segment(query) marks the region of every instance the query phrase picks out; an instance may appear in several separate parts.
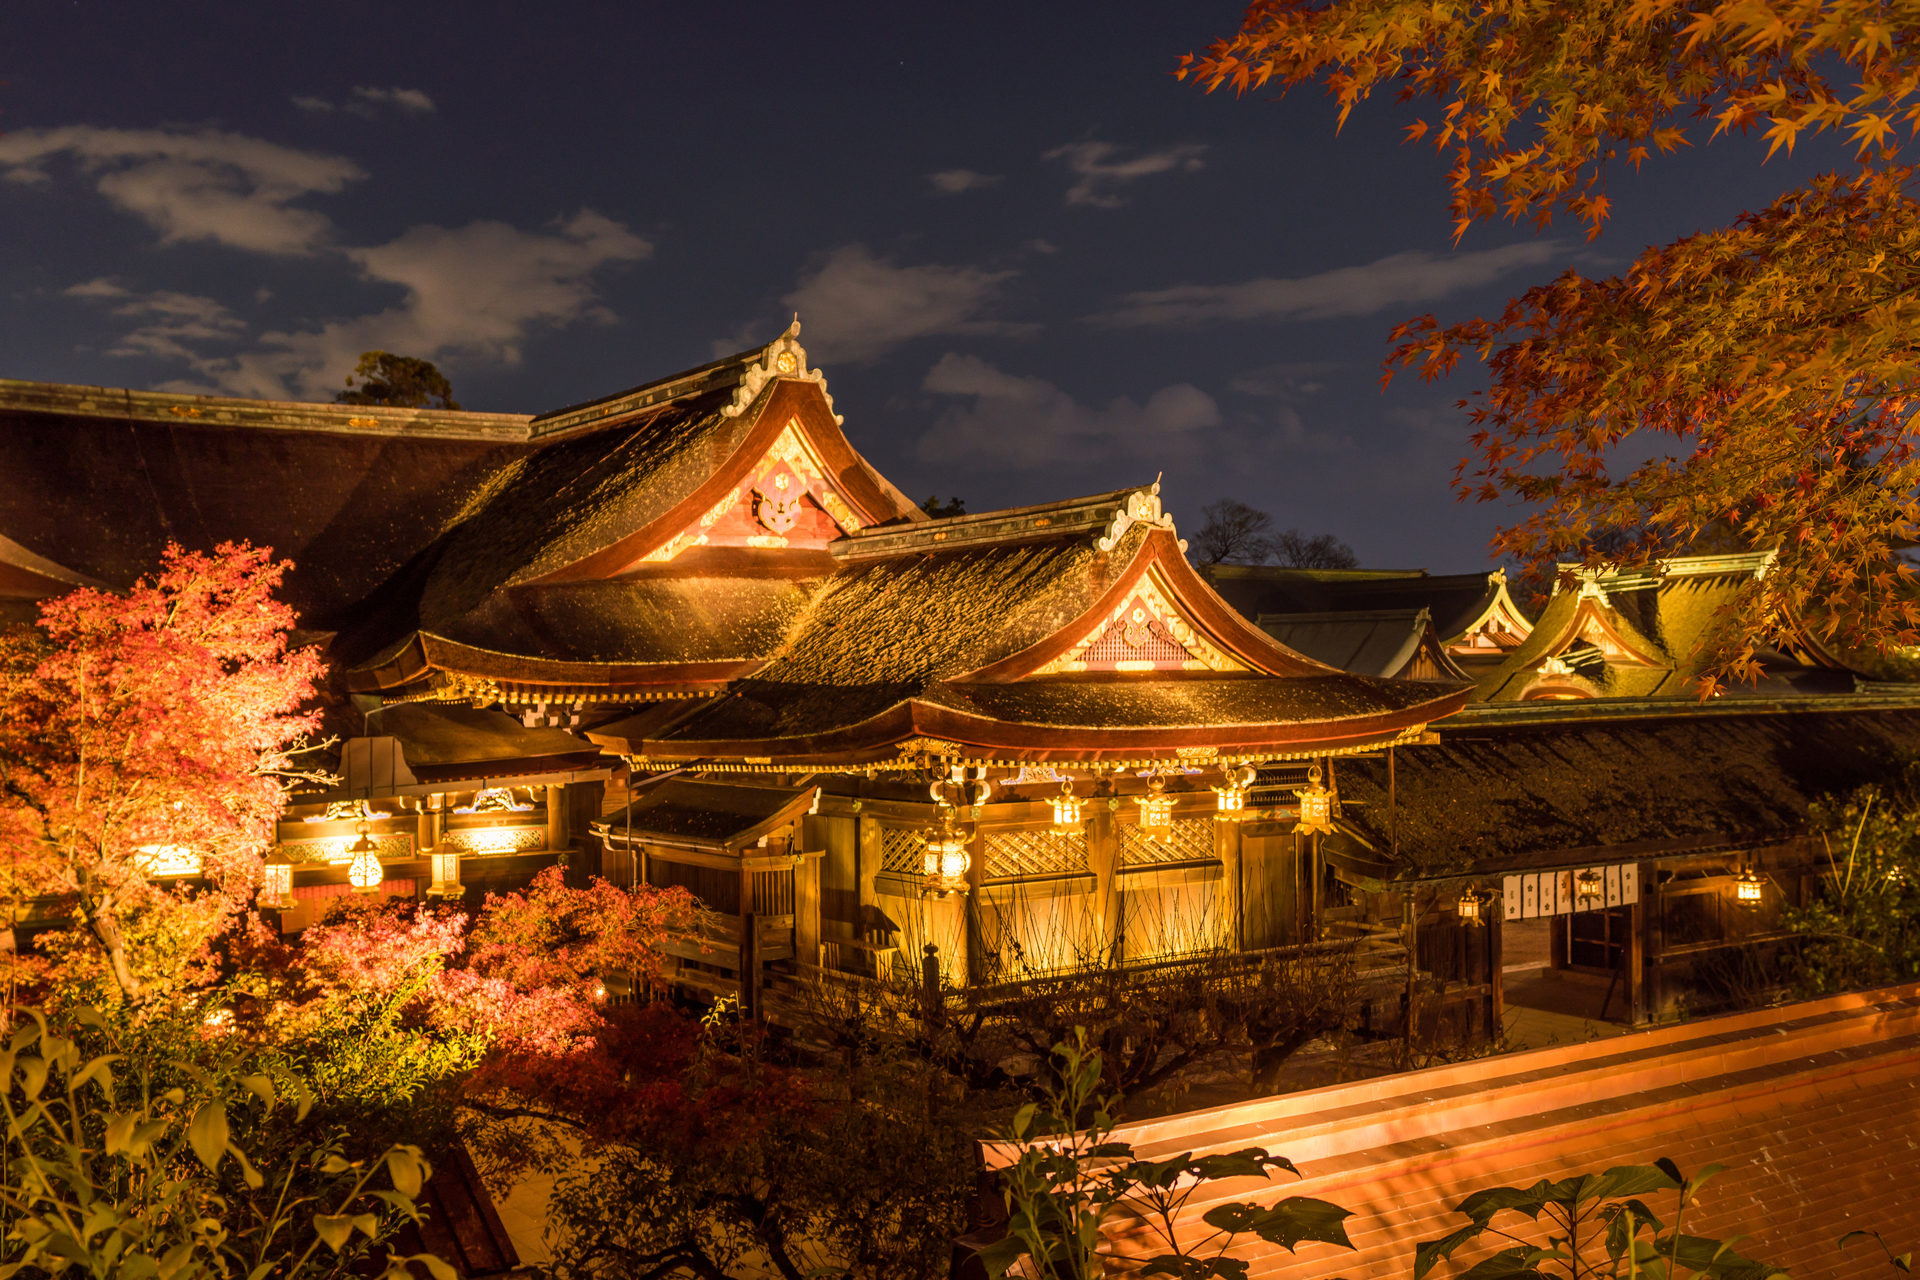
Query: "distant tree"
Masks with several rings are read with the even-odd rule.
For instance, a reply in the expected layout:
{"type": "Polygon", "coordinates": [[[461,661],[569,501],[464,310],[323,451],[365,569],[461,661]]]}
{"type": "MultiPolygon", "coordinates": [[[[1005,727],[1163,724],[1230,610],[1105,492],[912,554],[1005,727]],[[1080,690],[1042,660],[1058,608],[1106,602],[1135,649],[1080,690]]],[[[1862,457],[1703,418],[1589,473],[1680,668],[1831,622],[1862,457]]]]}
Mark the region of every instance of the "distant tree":
{"type": "Polygon", "coordinates": [[[1201,509],[1206,522],[1193,537],[1190,544],[1193,556],[1202,565],[1223,564],[1258,564],[1270,562],[1277,552],[1272,516],[1233,499],[1221,499],[1201,509]]]}
{"type": "Polygon", "coordinates": [[[1308,537],[1295,528],[1275,531],[1272,516],[1237,500],[1221,499],[1201,509],[1206,522],[1190,540],[1191,552],[1199,565],[1277,563],[1290,568],[1325,569],[1350,569],[1358,566],[1357,556],[1349,546],[1329,533],[1308,537]]]}
{"type": "Polygon", "coordinates": [[[346,389],[336,394],[334,402],[342,404],[458,410],[461,406],[453,400],[449,381],[433,363],[421,359],[375,350],[362,353],[353,374],[346,379],[346,389]]]}
{"type": "Polygon", "coordinates": [[[936,495],[930,495],[921,505],[924,512],[929,516],[936,519],[949,518],[966,514],[965,501],[958,497],[953,497],[944,502],[940,501],[936,495]]]}
{"type": "Polygon", "coordinates": [[[1352,548],[1331,534],[1323,534],[1308,538],[1296,529],[1290,528],[1277,535],[1274,540],[1278,562],[1288,567],[1311,569],[1352,569],[1358,567],[1358,559],[1352,548]]]}

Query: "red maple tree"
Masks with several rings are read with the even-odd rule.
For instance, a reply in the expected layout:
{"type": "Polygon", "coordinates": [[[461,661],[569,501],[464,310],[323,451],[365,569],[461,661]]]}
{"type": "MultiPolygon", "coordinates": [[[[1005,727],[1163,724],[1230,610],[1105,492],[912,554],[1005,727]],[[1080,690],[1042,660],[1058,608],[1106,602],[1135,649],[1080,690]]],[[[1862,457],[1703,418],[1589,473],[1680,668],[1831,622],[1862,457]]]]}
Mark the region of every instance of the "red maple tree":
{"type": "Polygon", "coordinates": [[[319,722],[307,707],[324,666],[317,652],[288,645],[295,612],[273,595],[290,564],[246,543],[224,543],[208,555],[169,545],[158,570],[123,593],[84,589],[44,604],[38,625],[0,637],[0,875],[16,912],[31,898],[71,901],[75,921],[122,996],[132,1002],[149,994],[128,931],[133,918],[174,915],[172,926],[207,937],[251,892],[275,830],[298,753],[319,722]],[[169,865],[197,864],[215,898],[195,905],[158,887],[150,874],[169,865]]]}

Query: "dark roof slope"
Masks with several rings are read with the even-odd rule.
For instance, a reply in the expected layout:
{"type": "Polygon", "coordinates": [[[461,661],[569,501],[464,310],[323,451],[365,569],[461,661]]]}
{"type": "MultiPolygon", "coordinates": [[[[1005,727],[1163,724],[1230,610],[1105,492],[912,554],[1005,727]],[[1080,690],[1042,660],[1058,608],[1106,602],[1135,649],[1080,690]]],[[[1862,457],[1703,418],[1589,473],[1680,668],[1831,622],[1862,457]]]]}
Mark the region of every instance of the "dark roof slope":
{"type": "Polygon", "coordinates": [[[813,805],[820,789],[814,786],[791,788],[673,778],[648,787],[636,800],[594,824],[617,844],[631,835],[634,839],[674,842],[724,849],[738,849],[754,844],[761,836],[789,822],[813,805]]]}
{"type": "MultiPolygon", "coordinates": [[[[1749,714],[1713,711],[1621,722],[1570,721],[1536,726],[1475,725],[1458,731],[1441,727],[1442,744],[1397,751],[1398,846],[1406,865],[1426,871],[1459,868],[1563,851],[1708,836],[1736,842],[1789,837],[1804,824],[1809,801],[1887,777],[1920,753],[1920,709],[1749,714]]],[[[1386,761],[1341,761],[1336,772],[1344,817],[1383,853],[1390,843],[1386,761]]]]}
{"type": "Polygon", "coordinates": [[[1273,566],[1215,565],[1204,570],[1209,582],[1228,603],[1250,618],[1273,614],[1427,610],[1437,633],[1444,638],[1459,634],[1480,616],[1496,597],[1500,588],[1487,572],[1432,576],[1423,570],[1399,571],[1290,569],[1273,566]]]}

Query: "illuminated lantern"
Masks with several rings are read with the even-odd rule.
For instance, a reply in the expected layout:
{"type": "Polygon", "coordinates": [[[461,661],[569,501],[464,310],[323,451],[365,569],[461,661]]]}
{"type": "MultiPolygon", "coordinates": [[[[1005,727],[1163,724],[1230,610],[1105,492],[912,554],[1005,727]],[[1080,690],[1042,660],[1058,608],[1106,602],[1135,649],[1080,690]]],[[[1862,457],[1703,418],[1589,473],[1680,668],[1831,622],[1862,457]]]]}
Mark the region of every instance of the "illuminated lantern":
{"type": "Polygon", "coordinates": [[[1456,905],[1457,916],[1463,925],[1473,926],[1483,924],[1482,901],[1479,891],[1471,888],[1461,893],[1456,905]]]}
{"type": "Polygon", "coordinates": [[[377,892],[383,882],[384,874],[376,843],[371,837],[369,823],[363,819],[357,826],[357,838],[344,850],[350,857],[348,880],[355,893],[369,894],[377,892]]]}
{"type": "Polygon", "coordinates": [[[1216,820],[1237,821],[1244,817],[1255,772],[1251,766],[1244,766],[1224,774],[1222,786],[1214,788],[1217,798],[1216,820]]]}
{"type": "Polygon", "coordinates": [[[943,896],[967,891],[967,873],[970,868],[970,860],[965,839],[952,830],[952,810],[943,808],[941,829],[929,832],[926,842],[923,866],[927,890],[933,896],[943,896]]]}
{"type": "Polygon", "coordinates": [[[1171,829],[1174,798],[1164,794],[1165,783],[1163,778],[1155,777],[1150,784],[1150,794],[1135,798],[1140,809],[1139,826],[1142,835],[1149,839],[1156,840],[1164,837],[1171,829]]]}
{"type": "Polygon", "coordinates": [[[1060,834],[1074,834],[1080,830],[1083,818],[1083,808],[1081,799],[1073,794],[1073,784],[1071,780],[1063,781],[1061,795],[1048,799],[1052,810],[1053,829],[1060,834]]]}
{"type": "Polygon", "coordinates": [[[1589,868],[1578,871],[1575,876],[1575,890],[1576,904],[1583,909],[1598,905],[1604,897],[1604,885],[1601,870],[1589,868]]]}
{"type": "Polygon", "coordinates": [[[1757,906],[1762,899],[1764,879],[1750,868],[1741,872],[1735,879],[1736,900],[1743,906],[1750,907],[1757,906]]]}
{"type": "Polygon", "coordinates": [[[457,850],[443,847],[432,851],[430,857],[432,879],[427,892],[430,896],[445,897],[461,897],[465,889],[460,880],[460,856],[457,850]]]}
{"type": "Polygon", "coordinates": [[[284,860],[270,860],[264,864],[262,885],[258,898],[258,906],[269,909],[285,909],[291,906],[292,865],[284,860]]]}
{"type": "Polygon", "coordinates": [[[1294,829],[1295,834],[1331,834],[1334,830],[1331,820],[1332,804],[1332,793],[1321,784],[1321,770],[1317,764],[1309,767],[1308,785],[1297,792],[1297,800],[1301,816],[1294,829]]]}

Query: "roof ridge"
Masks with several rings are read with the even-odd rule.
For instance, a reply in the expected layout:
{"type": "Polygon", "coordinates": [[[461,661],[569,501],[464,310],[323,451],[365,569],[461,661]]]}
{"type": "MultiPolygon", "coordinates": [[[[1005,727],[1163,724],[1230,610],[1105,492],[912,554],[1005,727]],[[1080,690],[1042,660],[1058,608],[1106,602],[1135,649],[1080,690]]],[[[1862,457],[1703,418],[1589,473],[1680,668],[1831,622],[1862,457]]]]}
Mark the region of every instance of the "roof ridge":
{"type": "Polygon", "coordinates": [[[474,411],[256,399],[6,379],[0,379],[0,411],[152,421],[176,425],[207,425],[391,436],[470,438],[521,444],[529,438],[530,415],[474,411]]]}
{"type": "Polygon", "coordinates": [[[840,560],[860,560],[1054,538],[1095,530],[1103,531],[1095,545],[1110,551],[1120,536],[1136,524],[1173,530],[1172,518],[1160,508],[1159,482],[1051,503],[974,513],[917,522],[909,526],[875,526],[833,543],[829,549],[840,560]]]}

